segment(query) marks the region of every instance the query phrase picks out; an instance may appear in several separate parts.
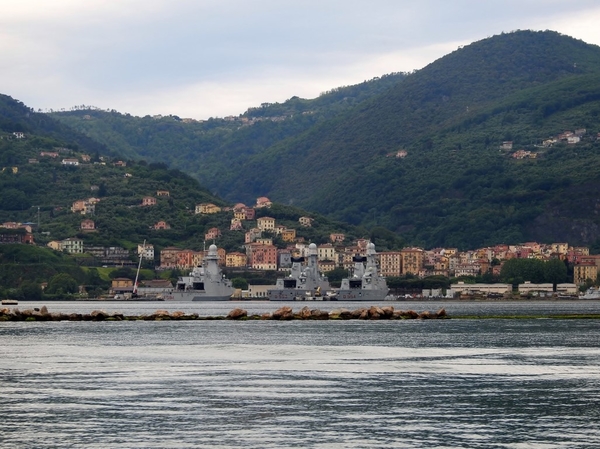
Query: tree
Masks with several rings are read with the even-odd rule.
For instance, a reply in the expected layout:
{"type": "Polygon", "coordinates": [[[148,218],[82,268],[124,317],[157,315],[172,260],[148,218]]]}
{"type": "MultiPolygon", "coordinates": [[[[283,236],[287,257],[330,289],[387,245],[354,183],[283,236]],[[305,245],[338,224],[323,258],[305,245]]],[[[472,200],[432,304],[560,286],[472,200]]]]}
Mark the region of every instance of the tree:
{"type": "Polygon", "coordinates": [[[46,291],[50,294],[65,294],[76,293],[78,290],[78,285],[76,280],[70,275],[66,273],[60,273],[53,276],[50,280],[47,287],[46,291]]]}
{"type": "Polygon", "coordinates": [[[38,301],[43,299],[43,293],[40,285],[35,282],[27,281],[22,284],[20,288],[24,300],[33,300],[38,301]]]}
{"type": "Polygon", "coordinates": [[[333,287],[339,287],[341,284],[342,279],[348,277],[348,270],[339,267],[327,272],[327,277],[330,283],[333,287]]]}
{"type": "Polygon", "coordinates": [[[248,283],[246,279],[239,277],[237,277],[232,279],[232,286],[237,289],[246,290],[248,289],[248,283]]]}
{"type": "Polygon", "coordinates": [[[553,259],[545,262],[545,281],[553,283],[554,287],[559,283],[566,282],[567,278],[567,267],[564,262],[559,259],[553,259]]]}

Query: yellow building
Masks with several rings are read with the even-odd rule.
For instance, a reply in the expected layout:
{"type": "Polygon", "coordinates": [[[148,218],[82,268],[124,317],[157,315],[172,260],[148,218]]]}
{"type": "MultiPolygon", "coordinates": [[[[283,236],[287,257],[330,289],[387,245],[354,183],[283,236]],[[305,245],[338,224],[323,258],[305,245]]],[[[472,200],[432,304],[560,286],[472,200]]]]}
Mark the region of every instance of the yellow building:
{"type": "Polygon", "coordinates": [[[247,264],[247,258],[246,254],[238,252],[233,252],[231,253],[227,253],[226,258],[226,267],[245,267],[247,264]]]}
{"type": "Polygon", "coordinates": [[[379,260],[380,268],[380,274],[383,276],[400,276],[401,272],[402,262],[402,252],[382,252],[377,254],[379,260]]]}
{"type": "Polygon", "coordinates": [[[401,274],[404,275],[408,274],[412,274],[416,275],[420,272],[423,267],[423,250],[419,248],[406,248],[401,250],[402,260],[401,274]]]}
{"type": "Polygon", "coordinates": [[[221,211],[221,208],[211,203],[204,203],[196,205],[195,210],[195,214],[212,214],[217,213],[221,211]]]}
{"type": "Polygon", "coordinates": [[[585,283],[588,278],[594,282],[595,282],[597,278],[598,274],[598,268],[595,264],[590,262],[587,262],[574,265],[574,282],[577,286],[585,283]]]}
{"type": "Polygon", "coordinates": [[[286,242],[293,242],[296,238],[296,230],[294,229],[286,229],[282,231],[281,236],[283,241],[286,242]]]}

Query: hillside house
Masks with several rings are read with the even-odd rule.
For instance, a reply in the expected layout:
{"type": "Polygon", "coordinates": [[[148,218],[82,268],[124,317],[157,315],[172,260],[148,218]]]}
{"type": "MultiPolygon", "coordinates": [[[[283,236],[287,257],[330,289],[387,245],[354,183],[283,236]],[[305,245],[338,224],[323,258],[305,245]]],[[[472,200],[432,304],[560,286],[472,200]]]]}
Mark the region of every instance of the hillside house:
{"type": "Polygon", "coordinates": [[[281,237],[284,242],[291,242],[295,241],[296,237],[296,230],[294,229],[284,229],[281,233],[281,237]]]}
{"type": "Polygon", "coordinates": [[[45,157],[56,158],[60,155],[59,154],[58,152],[41,152],[40,155],[41,157],[45,157]]]}
{"type": "Polygon", "coordinates": [[[248,220],[254,220],[256,215],[256,212],[254,208],[252,207],[246,207],[244,208],[245,218],[243,219],[248,220]]]}
{"type": "Polygon", "coordinates": [[[337,260],[337,256],[336,251],[332,244],[323,244],[318,246],[317,251],[317,257],[319,261],[333,261],[337,260]]]}
{"type": "Polygon", "coordinates": [[[147,197],[143,197],[142,202],[142,206],[152,206],[157,204],[157,199],[153,197],[149,196],[145,196],[147,197]]]}
{"type": "Polygon", "coordinates": [[[269,208],[272,206],[272,202],[266,197],[258,197],[256,201],[256,208],[269,208]]]}
{"type": "Polygon", "coordinates": [[[261,217],[257,219],[257,226],[259,230],[264,231],[271,231],[271,232],[275,231],[275,219],[271,217],[261,217]]]}
{"type": "Polygon", "coordinates": [[[214,214],[220,212],[221,212],[221,208],[211,203],[202,203],[195,206],[195,214],[214,214]]]}
{"type": "Polygon", "coordinates": [[[170,197],[170,192],[167,190],[157,190],[156,195],[159,197],[170,197]]]}
{"type": "Polygon", "coordinates": [[[82,220],[80,224],[80,229],[83,231],[94,231],[95,229],[95,224],[93,220],[89,219],[84,219],[86,220],[82,220]]]}
{"type": "Polygon", "coordinates": [[[195,259],[196,252],[188,249],[184,249],[179,251],[176,256],[176,265],[178,269],[189,269],[195,266],[195,259]]]}
{"type": "Polygon", "coordinates": [[[241,219],[237,218],[233,218],[231,219],[230,230],[235,231],[239,231],[243,230],[243,227],[241,219]]]}
{"type": "Polygon", "coordinates": [[[56,251],[62,251],[62,245],[61,241],[56,241],[50,241],[46,246],[56,251]]]}
{"type": "Polygon", "coordinates": [[[61,249],[66,252],[70,254],[81,254],[84,252],[83,245],[83,240],[76,238],[68,238],[61,241],[61,249]]]}
{"type": "Polygon", "coordinates": [[[138,244],[137,252],[138,256],[142,256],[144,260],[149,260],[153,261],[155,256],[154,246],[152,244],[148,244],[142,245],[143,244],[138,244]]]}
{"type": "Polygon", "coordinates": [[[511,141],[505,141],[501,144],[500,148],[503,150],[509,151],[513,149],[513,142],[511,141]]]}
{"type": "Polygon", "coordinates": [[[65,158],[64,160],[63,158],[61,164],[65,166],[78,166],[79,164],[79,160],[74,158],[65,158]]]}
{"type": "Polygon", "coordinates": [[[253,242],[262,235],[262,233],[260,229],[256,228],[251,229],[245,233],[245,243],[251,243],[253,242]]]}
{"type": "Polygon", "coordinates": [[[301,226],[306,227],[312,227],[312,223],[314,220],[313,218],[305,216],[301,216],[298,220],[301,226]]]}
{"type": "Polygon", "coordinates": [[[216,239],[222,235],[220,230],[218,228],[214,227],[208,230],[205,235],[205,240],[212,240],[216,239]]]}
{"type": "Polygon", "coordinates": [[[86,200],[78,200],[73,203],[71,209],[72,213],[79,213],[83,215],[93,215],[95,212],[95,205],[98,201],[91,201],[95,198],[91,198],[86,200]]]}
{"type": "Polygon", "coordinates": [[[177,267],[177,255],[181,249],[174,247],[166,247],[161,250],[160,255],[160,268],[165,269],[169,269],[177,267]]]}
{"type": "Polygon", "coordinates": [[[164,221],[158,221],[156,224],[151,227],[151,229],[158,230],[167,230],[171,229],[171,226],[167,223],[164,221]]]}
{"type": "Polygon", "coordinates": [[[335,244],[336,243],[342,243],[345,239],[345,234],[337,233],[333,233],[331,234],[330,235],[330,241],[335,244]]]}
{"type": "Polygon", "coordinates": [[[12,230],[0,231],[0,244],[34,244],[33,234],[32,234],[21,228],[22,229],[12,230]]]}
{"type": "Polygon", "coordinates": [[[273,239],[268,237],[259,237],[253,242],[257,244],[268,245],[273,245],[273,239]]]}

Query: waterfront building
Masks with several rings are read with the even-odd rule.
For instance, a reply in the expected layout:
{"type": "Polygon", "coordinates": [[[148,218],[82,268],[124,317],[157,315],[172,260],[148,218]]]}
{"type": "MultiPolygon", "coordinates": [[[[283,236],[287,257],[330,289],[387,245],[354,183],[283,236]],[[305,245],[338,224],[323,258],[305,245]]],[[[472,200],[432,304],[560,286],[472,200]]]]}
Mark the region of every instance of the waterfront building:
{"type": "Polygon", "coordinates": [[[595,263],[589,262],[584,262],[574,265],[574,283],[577,285],[581,285],[585,283],[588,279],[595,282],[598,276],[598,268],[595,263]]]}

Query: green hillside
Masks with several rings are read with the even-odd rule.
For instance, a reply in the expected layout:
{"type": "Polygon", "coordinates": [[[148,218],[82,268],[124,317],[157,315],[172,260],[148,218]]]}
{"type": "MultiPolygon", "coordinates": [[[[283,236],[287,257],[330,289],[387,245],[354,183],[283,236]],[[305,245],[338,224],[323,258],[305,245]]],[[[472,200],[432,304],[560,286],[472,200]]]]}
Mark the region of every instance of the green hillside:
{"type": "Polygon", "coordinates": [[[274,146],[255,156],[231,182],[233,192],[252,185],[281,202],[289,202],[330,215],[340,220],[368,226],[382,225],[398,233],[409,242],[430,247],[441,245],[471,248],[495,243],[534,240],[589,244],[599,237],[599,223],[594,211],[600,148],[594,138],[598,132],[600,48],[555,33],[518,32],[493,37],[460,49],[408,77],[385,93],[301,135],[274,146]],[[533,147],[547,137],[583,127],[588,131],[582,142],[574,147],[562,143],[546,149],[533,147]],[[539,159],[517,161],[499,150],[500,143],[512,139],[516,148],[540,152],[539,159]],[[405,158],[386,157],[400,150],[408,152],[405,158]],[[576,201],[565,200],[574,196],[576,201]]]}
{"type": "MultiPolygon", "coordinates": [[[[574,244],[591,244],[600,237],[600,220],[595,213],[600,179],[600,147],[597,139],[600,108],[600,48],[554,32],[520,31],[487,38],[459,49],[408,76],[374,81],[370,86],[381,86],[344,106],[331,100],[325,110],[314,112],[306,101],[294,98],[283,105],[267,105],[249,111],[243,118],[275,116],[293,110],[296,115],[281,121],[263,120],[247,126],[237,121],[207,121],[195,134],[181,131],[185,126],[173,117],[154,120],[148,117],[127,122],[131,129],[113,133],[117,126],[93,117],[94,111],[75,111],[56,116],[110,146],[110,139],[140,140],[126,149],[130,154],[169,159],[228,200],[248,201],[260,195],[322,213],[341,221],[368,227],[381,226],[396,232],[408,243],[430,247],[441,245],[468,248],[503,242],[538,241],[568,241],[574,244]],[[542,141],[568,130],[586,129],[579,144],[558,143],[543,147],[542,141]],[[531,152],[535,155],[521,160],[511,156],[517,149],[531,152]],[[515,144],[511,151],[499,150],[505,140],[515,144]],[[406,151],[405,157],[396,157],[399,151],[406,151]],[[154,125],[139,126],[142,120],[154,125]]],[[[122,119],[111,113],[111,120],[122,119]]]]}
{"type": "Polygon", "coordinates": [[[232,201],[250,201],[263,194],[254,195],[261,189],[249,186],[236,192],[232,190],[231,182],[244,167],[251,157],[264,151],[278,142],[303,133],[317,124],[327,120],[386,90],[405,78],[405,74],[397,73],[366,81],[357,85],[337,88],[310,100],[294,97],[282,103],[265,103],[236,117],[212,118],[206,121],[191,121],[175,116],[137,117],[116,112],[83,107],[68,111],[49,114],[54,118],[106,145],[122,156],[164,162],[172,167],[181,169],[194,176],[204,185],[210,186],[212,191],[232,201]]]}
{"type": "MultiPolygon", "coordinates": [[[[144,161],[121,161],[115,158],[93,156],[65,147],[57,147],[57,141],[29,134],[20,139],[9,133],[0,133],[0,223],[9,222],[32,223],[38,244],[77,236],[83,239],[85,244],[103,246],[120,246],[130,249],[145,241],[154,244],[157,249],[173,245],[198,251],[204,247],[205,234],[210,228],[217,227],[224,233],[216,243],[229,251],[241,251],[244,243],[244,231],[229,231],[233,212],[229,211],[208,215],[194,214],[195,206],[201,203],[211,203],[226,208],[228,203],[213,195],[190,176],[176,169],[171,169],[162,163],[148,163],[144,161]],[[71,211],[74,201],[98,198],[94,213],[84,215],[71,211]],[[92,218],[96,227],[95,233],[80,231],[81,220],[92,218]],[[158,221],[166,221],[170,227],[167,231],[151,229],[158,221]],[[155,197],[156,205],[142,206],[143,197],[155,197]],[[64,159],[77,159],[79,166],[67,166],[62,163],[64,159]],[[159,196],[158,191],[167,191],[169,196],[159,196]],[[41,142],[52,149],[47,150],[38,146],[41,142]]],[[[351,238],[372,237],[366,230],[342,223],[293,207],[276,204],[271,208],[257,211],[257,217],[268,215],[276,219],[279,224],[297,229],[297,235],[308,241],[323,243],[329,241],[329,233],[344,232],[351,238]],[[310,216],[315,219],[313,228],[301,228],[297,220],[302,216],[310,216]]],[[[374,230],[373,237],[378,239],[383,248],[400,248],[402,243],[397,236],[383,230],[374,230]]],[[[245,230],[256,226],[255,220],[244,223],[245,230]]],[[[276,239],[276,243],[283,247],[284,243],[276,239]]]]}

